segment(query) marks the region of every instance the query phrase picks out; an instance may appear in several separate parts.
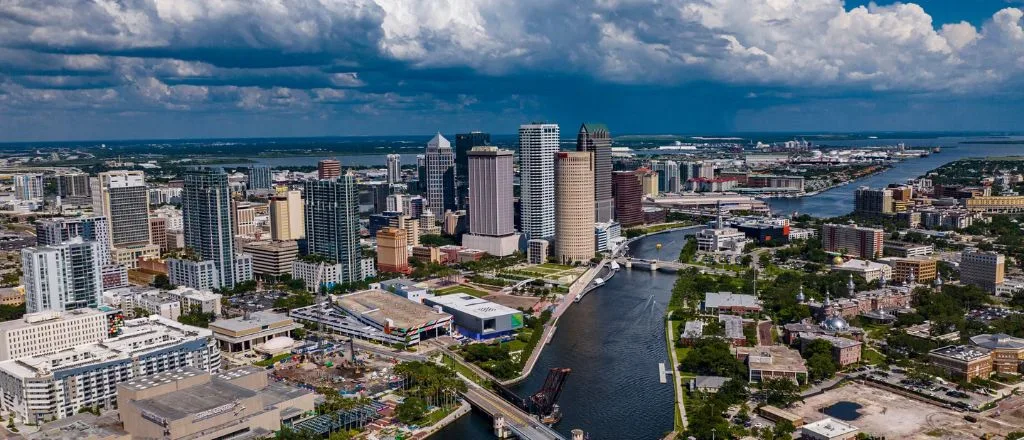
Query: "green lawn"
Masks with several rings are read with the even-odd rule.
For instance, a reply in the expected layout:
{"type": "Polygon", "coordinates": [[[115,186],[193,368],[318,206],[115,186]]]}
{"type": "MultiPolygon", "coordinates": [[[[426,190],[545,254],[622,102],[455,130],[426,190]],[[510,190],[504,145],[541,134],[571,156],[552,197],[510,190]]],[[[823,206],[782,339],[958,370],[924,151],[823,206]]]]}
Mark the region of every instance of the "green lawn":
{"type": "Polygon", "coordinates": [[[864,347],[862,351],[862,361],[866,363],[871,364],[877,365],[884,364],[886,360],[885,356],[873,349],[864,347]]]}
{"type": "Polygon", "coordinates": [[[261,367],[268,367],[273,365],[282,360],[290,357],[292,353],[283,353],[278,355],[271,358],[260,361],[254,363],[254,365],[261,367]]]}
{"type": "Polygon", "coordinates": [[[541,268],[554,270],[561,271],[570,270],[575,268],[571,266],[561,265],[553,263],[544,263],[537,266],[537,267],[541,268]]]}
{"type": "Polygon", "coordinates": [[[445,355],[443,363],[477,384],[485,387],[489,386],[488,382],[464,365],[456,361],[449,356],[445,355]]]}
{"type": "Polygon", "coordinates": [[[416,423],[419,426],[431,426],[450,414],[459,407],[456,404],[451,406],[438,408],[435,410],[427,414],[416,423]]]}
{"type": "Polygon", "coordinates": [[[489,292],[486,292],[462,285],[457,285],[437,290],[435,293],[440,296],[452,294],[457,293],[467,294],[476,297],[480,298],[489,295],[489,292]]]}

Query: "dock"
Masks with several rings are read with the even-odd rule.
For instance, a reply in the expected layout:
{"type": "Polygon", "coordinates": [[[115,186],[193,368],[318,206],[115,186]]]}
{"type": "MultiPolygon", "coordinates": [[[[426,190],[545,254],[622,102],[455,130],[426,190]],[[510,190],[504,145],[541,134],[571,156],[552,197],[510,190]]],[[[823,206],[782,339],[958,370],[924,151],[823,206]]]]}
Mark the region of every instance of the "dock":
{"type": "Polygon", "coordinates": [[[674,373],[670,370],[666,369],[665,363],[659,363],[659,379],[660,383],[668,383],[668,378],[666,378],[674,373]]]}

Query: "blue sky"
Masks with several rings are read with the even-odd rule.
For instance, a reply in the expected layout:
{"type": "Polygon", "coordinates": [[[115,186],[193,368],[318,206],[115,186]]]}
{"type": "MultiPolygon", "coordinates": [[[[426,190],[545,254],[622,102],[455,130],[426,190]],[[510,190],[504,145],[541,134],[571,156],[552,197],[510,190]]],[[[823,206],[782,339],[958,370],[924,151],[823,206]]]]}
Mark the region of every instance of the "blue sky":
{"type": "Polygon", "coordinates": [[[550,120],[571,128],[582,121],[605,121],[615,133],[716,133],[732,131],[1023,130],[1024,2],[1012,0],[920,0],[916,3],[808,0],[340,0],[11,0],[0,3],[0,141],[93,139],[414,134],[471,130],[512,133],[520,122],[550,120]]]}

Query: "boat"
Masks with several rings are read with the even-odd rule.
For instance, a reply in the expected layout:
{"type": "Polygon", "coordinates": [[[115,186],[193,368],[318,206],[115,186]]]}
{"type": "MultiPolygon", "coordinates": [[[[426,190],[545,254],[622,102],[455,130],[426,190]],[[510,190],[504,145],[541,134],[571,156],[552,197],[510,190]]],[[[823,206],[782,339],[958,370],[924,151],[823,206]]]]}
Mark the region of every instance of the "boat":
{"type": "Polygon", "coordinates": [[[604,280],[603,278],[595,278],[593,281],[593,285],[595,286],[599,286],[603,285],[605,281],[604,280]]]}
{"type": "Polygon", "coordinates": [[[562,419],[562,414],[560,408],[557,404],[552,404],[552,411],[548,414],[542,417],[540,421],[546,425],[551,426],[556,424],[562,419]]]}
{"type": "Polygon", "coordinates": [[[619,264],[615,261],[612,261],[610,265],[611,270],[616,271],[618,271],[620,268],[619,264]]]}
{"type": "Polygon", "coordinates": [[[583,296],[583,293],[578,293],[575,297],[573,301],[575,303],[579,303],[581,300],[583,296]]]}
{"type": "Polygon", "coordinates": [[[659,250],[662,248],[662,244],[661,243],[657,243],[656,245],[656,249],[659,250]]]}
{"type": "Polygon", "coordinates": [[[941,153],[941,147],[937,146],[932,149],[933,153],[941,153]]]}

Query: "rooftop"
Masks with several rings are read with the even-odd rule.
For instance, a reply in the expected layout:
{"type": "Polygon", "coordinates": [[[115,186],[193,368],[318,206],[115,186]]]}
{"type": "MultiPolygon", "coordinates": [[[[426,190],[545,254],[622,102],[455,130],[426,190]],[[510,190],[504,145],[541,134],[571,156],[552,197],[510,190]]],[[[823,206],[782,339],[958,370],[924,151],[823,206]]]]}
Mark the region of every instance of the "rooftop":
{"type": "Polygon", "coordinates": [[[804,361],[799,352],[784,346],[774,346],[737,347],[737,354],[748,356],[747,362],[749,368],[753,370],[782,371],[802,373],[806,373],[807,369],[804,361]]]}
{"type": "Polygon", "coordinates": [[[72,415],[40,426],[37,432],[26,435],[25,439],[34,440],[92,440],[112,438],[126,438],[128,434],[123,429],[121,423],[118,419],[116,413],[111,413],[98,416],[87,412],[72,415]]]}
{"type": "Polygon", "coordinates": [[[134,402],[141,410],[168,420],[178,420],[192,415],[201,412],[234,404],[239,405],[239,400],[256,396],[257,392],[233,384],[229,382],[211,381],[175,391],[151,398],[134,402]]]}
{"type": "Polygon", "coordinates": [[[287,315],[266,311],[251,312],[247,320],[245,316],[228,319],[218,320],[209,324],[210,328],[222,329],[233,332],[240,332],[254,329],[258,330],[266,326],[292,320],[287,315]]]}
{"type": "Polygon", "coordinates": [[[390,319],[393,325],[399,328],[409,329],[421,327],[442,319],[450,319],[451,315],[444,313],[438,313],[434,309],[382,290],[372,289],[341,296],[337,300],[337,304],[349,313],[364,317],[382,325],[390,319]]]}
{"type": "Polygon", "coordinates": [[[480,298],[464,294],[451,294],[432,297],[427,300],[432,303],[451,308],[460,312],[481,318],[492,318],[522,313],[515,309],[480,298]]]}
{"type": "Polygon", "coordinates": [[[137,391],[148,389],[153,387],[178,381],[182,379],[199,375],[209,374],[208,373],[195,367],[188,366],[177,369],[151,375],[138,377],[129,381],[120,383],[119,385],[130,390],[137,391]]]}
{"type": "Polygon", "coordinates": [[[72,311],[60,312],[47,311],[37,313],[25,314],[23,319],[17,319],[8,321],[0,322],[0,332],[29,327],[48,324],[53,322],[65,320],[82,319],[99,315],[105,315],[102,311],[95,309],[77,309],[72,311]]]}
{"type": "Polygon", "coordinates": [[[682,338],[690,338],[690,339],[702,337],[703,333],[704,321],[687,321],[685,324],[684,329],[681,335],[682,338]]]}
{"type": "Polygon", "coordinates": [[[852,259],[836,267],[837,270],[854,271],[860,272],[865,271],[883,270],[887,265],[866,260],[852,259]]]}
{"type": "Polygon", "coordinates": [[[950,358],[962,361],[968,362],[984,358],[984,357],[988,356],[991,350],[987,348],[974,346],[960,345],[955,346],[951,345],[932,350],[930,354],[938,356],[950,358]]]}
{"type": "Polygon", "coordinates": [[[718,317],[719,321],[723,324],[725,337],[728,339],[744,339],[745,337],[743,330],[743,321],[741,317],[732,315],[719,314],[718,317]]]}
{"type": "Polygon", "coordinates": [[[749,308],[760,307],[760,303],[757,298],[751,295],[740,294],[736,294],[729,292],[708,292],[705,295],[704,307],[709,308],[734,307],[745,307],[749,308]]]}
{"type": "Polygon", "coordinates": [[[848,424],[831,418],[826,418],[821,420],[803,425],[801,429],[818,435],[827,438],[833,438],[848,435],[858,431],[857,427],[848,424]]]}
{"type": "Polygon", "coordinates": [[[801,333],[800,337],[804,339],[821,339],[827,341],[833,345],[834,347],[842,349],[862,345],[862,343],[858,341],[840,337],[817,333],[801,333]]]}
{"type": "Polygon", "coordinates": [[[1024,349],[1024,338],[1019,338],[1011,336],[1007,334],[1000,333],[998,334],[983,334],[974,336],[970,338],[973,344],[986,349],[1024,349]]]}

